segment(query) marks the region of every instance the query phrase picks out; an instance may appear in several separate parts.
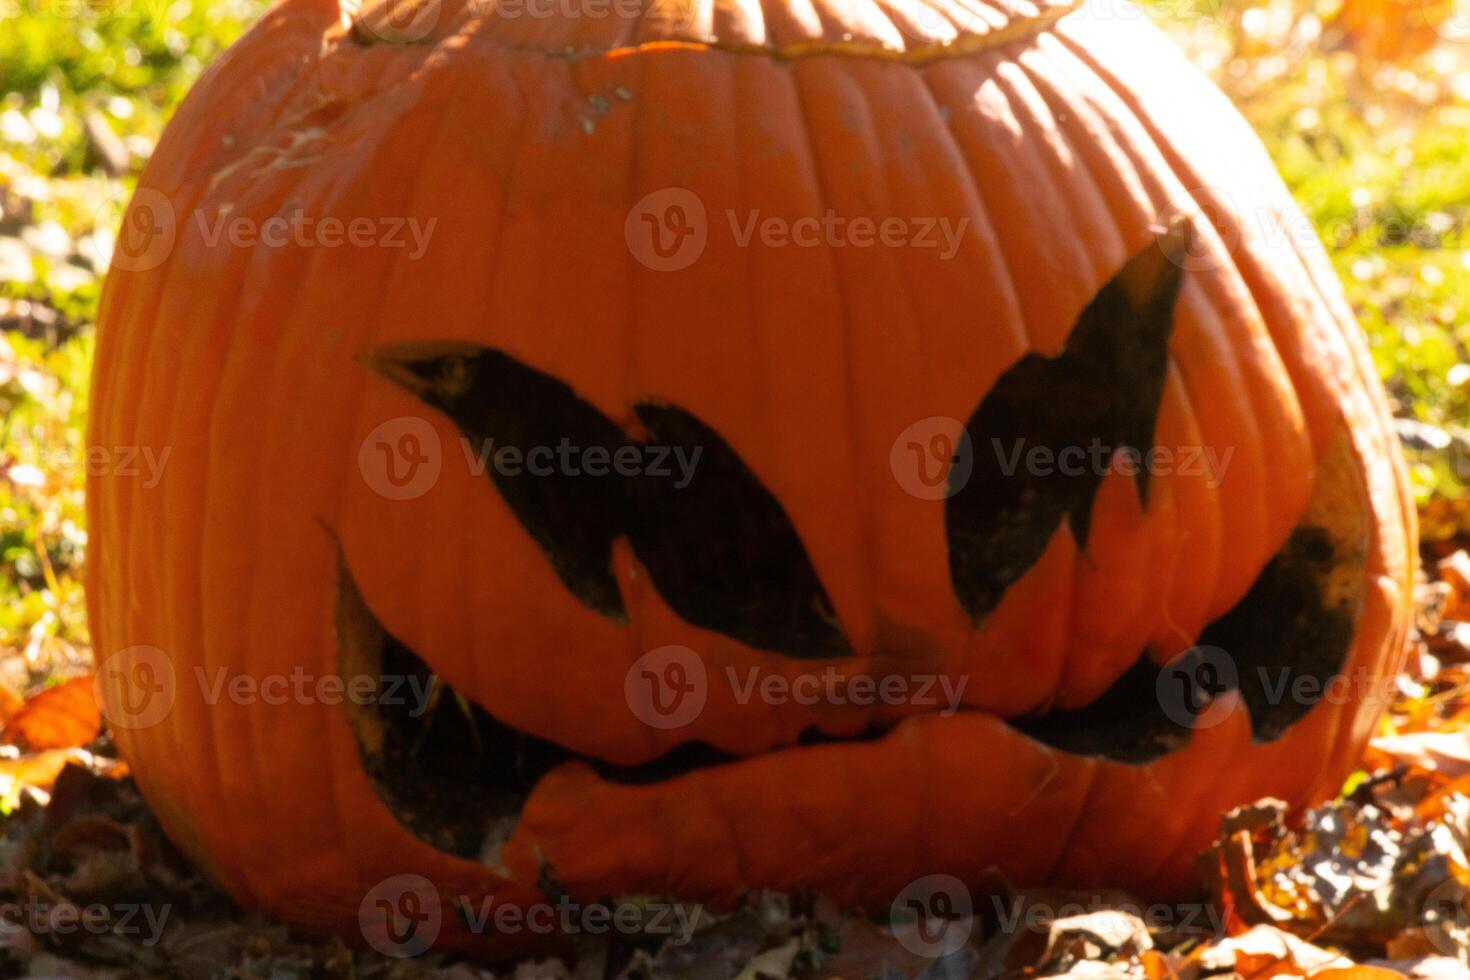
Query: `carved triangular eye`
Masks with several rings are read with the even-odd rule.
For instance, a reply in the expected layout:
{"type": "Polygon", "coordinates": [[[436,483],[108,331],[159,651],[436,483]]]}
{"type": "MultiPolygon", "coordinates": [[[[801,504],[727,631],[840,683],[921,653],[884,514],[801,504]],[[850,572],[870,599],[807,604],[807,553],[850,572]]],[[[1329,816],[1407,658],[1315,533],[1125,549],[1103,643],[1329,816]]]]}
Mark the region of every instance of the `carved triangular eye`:
{"type": "MultiPolygon", "coordinates": [[[[1113,454],[1125,449],[1144,454],[1150,451],[1168,363],[1167,347],[1182,275],[1180,260],[1188,246],[1188,227],[1181,222],[1127,262],[1084,308],[1062,351],[1052,358],[1028,353],[996,381],[965,425],[975,462],[965,483],[947,499],[946,514],[951,579],[959,601],[977,624],[995,608],[1004,594],[1041,557],[1062,519],[1067,519],[1079,547],[1086,547],[1094,499],[1113,454]],[[1044,467],[1027,465],[1039,449],[1055,462],[1044,467]]],[[[1147,503],[1147,467],[1137,468],[1139,498],[1147,503]]]]}
{"type": "Polygon", "coordinates": [[[796,532],[781,505],[720,436],[688,412],[673,406],[642,403],[635,408],[654,445],[683,451],[686,460],[700,453],[687,486],[648,476],[632,481],[634,503],[629,534],[632,547],[666,601],[686,621],[736,638],[753,647],[803,658],[843,657],[850,652],[829,599],[796,532]]]}
{"type": "Polygon", "coordinates": [[[832,658],[851,651],[808,555],[782,506],[722,437],[690,413],[674,406],[643,402],[634,409],[651,438],[645,443],[629,439],[620,427],[563,382],[496,349],[466,344],[434,343],[382,347],[363,358],[372,368],[444,413],[455,423],[506,503],[547,556],[558,577],[579,601],[611,619],[626,620],[626,609],[611,563],[613,541],[624,535],[661,596],[688,623],[732,637],[752,647],[797,658],[832,658]],[[495,465],[504,451],[514,449],[517,467],[495,465]]]}

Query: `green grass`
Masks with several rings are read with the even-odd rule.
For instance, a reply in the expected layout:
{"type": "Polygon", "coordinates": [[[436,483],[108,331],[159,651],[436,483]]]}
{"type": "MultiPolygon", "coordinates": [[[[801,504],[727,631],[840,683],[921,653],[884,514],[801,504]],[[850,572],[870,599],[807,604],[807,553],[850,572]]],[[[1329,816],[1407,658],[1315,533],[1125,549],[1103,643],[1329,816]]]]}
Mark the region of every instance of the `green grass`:
{"type": "Polygon", "coordinates": [[[90,330],[57,346],[11,333],[0,345],[0,464],[6,476],[0,482],[0,577],[0,640],[25,652],[27,660],[42,672],[72,659],[77,646],[84,645],[86,634],[82,592],[79,576],[86,545],[83,493],[86,461],[83,432],[87,398],[87,383],[93,344],[90,330]]]}
{"type": "MultiPolygon", "coordinates": [[[[1226,2],[1218,18],[1160,19],[1235,101],[1261,137],[1300,206],[1319,231],[1366,333],[1380,374],[1394,400],[1396,413],[1452,431],[1470,424],[1470,166],[1470,66],[1466,46],[1449,44],[1397,66],[1374,66],[1361,62],[1334,32],[1330,14],[1307,3],[1273,2],[1263,9],[1271,14],[1242,24],[1243,3],[1226,2]],[[1292,39],[1316,36],[1309,46],[1292,39]]],[[[1410,453],[1419,502],[1464,494],[1466,474],[1449,454],[1410,453]]]]}
{"type": "Polygon", "coordinates": [[[40,110],[44,134],[22,154],[32,165],[49,172],[78,173],[87,165],[79,108],[93,108],[106,114],[120,135],[155,141],[163,123],[203,67],[237,36],[262,6],[255,0],[0,0],[0,69],[6,108],[27,113],[40,110]]]}
{"type": "Polygon", "coordinates": [[[23,249],[22,260],[0,265],[0,318],[29,320],[26,329],[0,334],[0,682],[23,687],[84,659],[87,641],[81,578],[86,540],[83,494],[86,472],[84,423],[100,275],[128,194],[166,121],[201,70],[265,8],[258,0],[0,0],[0,245],[23,249]],[[130,151],[130,172],[114,177],[103,173],[81,123],[88,113],[101,118],[130,151]]]}

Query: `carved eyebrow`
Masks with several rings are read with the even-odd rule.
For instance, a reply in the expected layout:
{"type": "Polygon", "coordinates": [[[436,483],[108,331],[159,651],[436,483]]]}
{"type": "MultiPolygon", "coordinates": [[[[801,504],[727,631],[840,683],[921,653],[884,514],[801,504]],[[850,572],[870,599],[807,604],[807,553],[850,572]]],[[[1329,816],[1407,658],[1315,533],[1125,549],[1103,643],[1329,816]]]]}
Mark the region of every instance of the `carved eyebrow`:
{"type": "Polygon", "coordinates": [[[625,623],[628,614],[612,565],[612,542],[624,535],[662,598],[687,623],[731,637],[751,647],[803,660],[847,656],[851,650],[808,554],[782,506],[720,434],[680,407],[641,401],[633,409],[650,436],[646,443],[628,438],[621,427],[559,379],[531,367],[499,349],[475,345],[434,343],[381,347],[362,358],[373,369],[447,415],[486,462],[508,447],[526,453],[541,447],[602,450],[611,461],[620,450],[637,452],[638,467],[609,467],[598,476],[554,466],[537,474],[524,465],[514,474],[489,464],[487,475],[518,520],[542,549],[561,581],[581,603],[609,618],[625,623]],[[654,452],[665,452],[660,472],[653,472],[654,452]]]}
{"type": "MultiPolygon", "coordinates": [[[[966,482],[947,499],[945,514],[952,585],[961,604],[977,625],[994,609],[1005,592],[1040,559],[1062,519],[1067,520],[1080,549],[1086,548],[1094,500],[1114,451],[1125,446],[1145,455],[1150,450],[1168,366],[1167,347],[1182,277],[1181,259],[1189,245],[1188,225],[1177,223],[1157,241],[1131,257],[1083,309],[1061,352],[1052,358],[1028,352],[998,379],[965,424],[974,464],[966,482]],[[1084,465],[1082,473],[1034,472],[1024,465],[1026,452],[1042,446],[1056,453],[1068,447],[1096,447],[1107,455],[1100,466],[1084,465]]],[[[1141,501],[1148,504],[1148,467],[1138,467],[1136,481],[1141,501]]]]}

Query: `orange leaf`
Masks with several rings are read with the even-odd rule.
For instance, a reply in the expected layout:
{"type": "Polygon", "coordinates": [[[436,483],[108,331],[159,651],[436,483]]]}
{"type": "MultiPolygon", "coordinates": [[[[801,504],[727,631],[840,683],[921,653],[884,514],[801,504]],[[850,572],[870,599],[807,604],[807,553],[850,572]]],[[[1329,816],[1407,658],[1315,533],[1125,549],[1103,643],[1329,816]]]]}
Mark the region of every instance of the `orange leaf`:
{"type": "Polygon", "coordinates": [[[24,699],[9,688],[0,684],[0,728],[24,706],[24,699]]]}
{"type": "Polygon", "coordinates": [[[14,759],[0,759],[0,782],[7,780],[49,791],[61,772],[70,761],[85,765],[91,760],[87,754],[73,748],[60,748],[48,750],[14,759]]]}
{"type": "Polygon", "coordinates": [[[90,674],[47,689],[29,699],[4,727],[3,741],[33,751],[84,746],[96,738],[100,730],[101,718],[94,691],[94,680],[90,674]]]}

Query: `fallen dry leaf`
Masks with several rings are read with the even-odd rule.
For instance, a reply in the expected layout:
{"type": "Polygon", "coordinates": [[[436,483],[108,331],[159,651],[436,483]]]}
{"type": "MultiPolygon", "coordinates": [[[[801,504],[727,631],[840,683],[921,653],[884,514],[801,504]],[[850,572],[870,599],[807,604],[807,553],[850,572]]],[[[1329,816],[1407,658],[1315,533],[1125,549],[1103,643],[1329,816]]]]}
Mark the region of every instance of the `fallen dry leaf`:
{"type": "Polygon", "coordinates": [[[98,737],[101,725],[101,717],[95,694],[93,676],[75,677],[30,698],[6,723],[3,734],[4,743],[32,751],[78,747],[88,745],[98,737]]]}
{"type": "Polygon", "coordinates": [[[1378,965],[1412,980],[1467,980],[1470,976],[1470,968],[1456,959],[1440,955],[1427,955],[1419,958],[1399,960],[1390,960],[1368,965],[1378,965]]]}
{"type": "Polygon", "coordinates": [[[1288,932],[1270,925],[1257,925],[1241,935],[1229,938],[1206,950],[1200,957],[1206,973],[1232,971],[1249,980],[1264,980],[1271,977],[1288,976],[1308,977],[1350,968],[1355,965],[1346,957],[1314,945],[1288,932]]]}
{"type": "Polygon", "coordinates": [[[17,786],[34,788],[49,791],[65,767],[70,763],[91,767],[95,759],[88,753],[78,748],[57,748],[8,759],[0,758],[0,796],[8,796],[17,786]]]}
{"type": "Polygon", "coordinates": [[[1436,562],[1436,569],[1442,582],[1448,586],[1448,595],[1442,610],[1443,619],[1462,620],[1470,619],[1470,553],[1462,549],[1436,562]]]}
{"type": "Polygon", "coordinates": [[[1449,779],[1456,779],[1470,774],[1470,730],[1451,730],[1447,731],[1426,731],[1400,735],[1379,736],[1371,740],[1371,749],[1399,762],[1439,774],[1449,779]]]}

